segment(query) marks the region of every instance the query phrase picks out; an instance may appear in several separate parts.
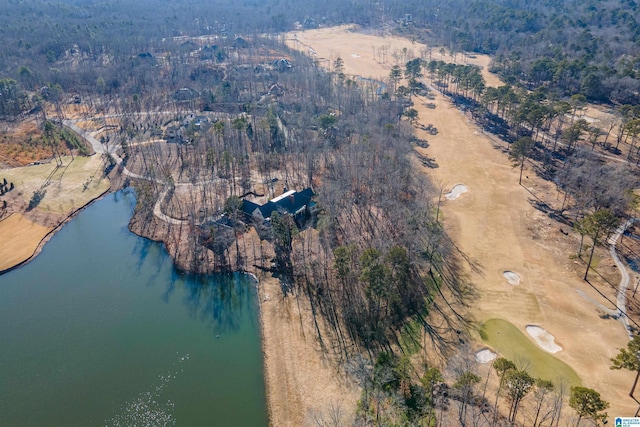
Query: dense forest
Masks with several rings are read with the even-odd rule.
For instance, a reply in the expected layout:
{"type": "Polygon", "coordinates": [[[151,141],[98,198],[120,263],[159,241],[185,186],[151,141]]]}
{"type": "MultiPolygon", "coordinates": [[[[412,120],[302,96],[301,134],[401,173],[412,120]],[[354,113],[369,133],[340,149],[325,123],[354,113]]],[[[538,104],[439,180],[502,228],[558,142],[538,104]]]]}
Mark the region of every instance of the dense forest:
{"type": "Polygon", "coordinates": [[[1,2],[3,51],[0,55],[0,69],[5,77],[15,79],[26,89],[52,84],[77,92],[89,91],[100,77],[105,91],[128,88],[123,75],[140,72],[143,64],[132,63],[131,58],[151,50],[170,50],[170,46],[180,41],[171,37],[183,35],[211,35],[232,39],[239,35],[271,33],[293,30],[296,24],[311,27],[349,22],[382,29],[394,21],[404,21],[399,31],[417,38],[424,38],[457,52],[467,51],[491,54],[495,58],[494,69],[509,83],[519,83],[529,88],[546,87],[561,97],[580,93],[592,101],[626,104],[637,102],[639,85],[638,72],[640,25],[638,7],[634,1],[511,1],[393,2],[297,2],[294,8],[289,1],[192,2],[188,1],[95,2],[91,1],[50,2],[38,1],[21,2],[5,0],[1,2]],[[87,69],[78,65],[94,65],[87,69]]]}
{"type": "Polygon", "coordinates": [[[487,53],[494,57],[494,70],[500,73],[507,83],[520,83],[530,88],[547,87],[559,96],[569,96],[579,93],[596,102],[635,103],[638,99],[638,56],[640,52],[640,16],[636,2],[632,1],[548,1],[538,2],[516,1],[489,1],[449,2],[446,7],[423,8],[407,6],[406,13],[413,13],[413,20],[421,22],[419,27],[426,27],[447,47],[456,51],[469,51],[487,53]]]}

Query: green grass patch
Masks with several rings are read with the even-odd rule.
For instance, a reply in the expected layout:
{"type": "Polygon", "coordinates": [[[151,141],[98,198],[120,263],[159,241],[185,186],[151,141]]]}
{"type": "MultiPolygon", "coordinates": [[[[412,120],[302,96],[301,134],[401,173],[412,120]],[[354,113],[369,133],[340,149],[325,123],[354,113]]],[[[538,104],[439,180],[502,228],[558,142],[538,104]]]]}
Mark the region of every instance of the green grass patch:
{"type": "Polygon", "coordinates": [[[483,324],[479,331],[482,340],[502,356],[514,362],[519,368],[524,369],[532,376],[552,381],[557,384],[563,380],[570,386],[581,386],[581,380],[575,371],[568,365],[541,349],[518,329],[514,324],[502,319],[490,319],[483,324]]]}

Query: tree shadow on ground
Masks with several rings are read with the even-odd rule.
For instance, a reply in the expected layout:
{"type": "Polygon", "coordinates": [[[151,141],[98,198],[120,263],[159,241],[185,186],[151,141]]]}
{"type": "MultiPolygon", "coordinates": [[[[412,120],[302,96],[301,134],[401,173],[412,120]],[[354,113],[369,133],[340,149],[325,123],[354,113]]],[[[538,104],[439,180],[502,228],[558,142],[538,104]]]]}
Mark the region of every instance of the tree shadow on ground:
{"type": "Polygon", "coordinates": [[[425,156],[425,157],[421,159],[421,161],[422,165],[428,168],[433,169],[438,168],[439,166],[435,160],[436,159],[430,158],[425,156]]]}
{"type": "MultiPolygon", "coordinates": [[[[563,224],[569,227],[573,227],[573,222],[562,214],[562,213],[548,205],[548,204],[537,196],[533,191],[523,185],[522,187],[533,197],[528,199],[529,203],[537,210],[546,214],[550,218],[563,224]]],[[[564,230],[560,229],[561,232],[566,235],[567,234],[564,230]]]]}
{"type": "MultiPolygon", "coordinates": [[[[508,145],[503,145],[496,143],[492,140],[492,145],[494,149],[501,152],[502,154],[509,155],[510,152],[509,147],[508,145]]],[[[505,142],[505,144],[508,144],[508,143],[505,142]]]]}
{"type": "MultiPolygon", "coordinates": [[[[588,283],[594,290],[608,302],[618,310],[620,310],[617,304],[617,302],[612,300],[601,292],[598,288],[587,279],[583,280],[588,283]]],[[[628,315],[624,314],[625,317],[638,328],[640,328],[640,324],[639,324],[628,315]]],[[[606,281],[611,285],[612,284],[608,281],[599,273],[595,269],[591,268],[590,270],[596,273],[600,277],[606,281]]],[[[616,316],[619,317],[620,315],[616,316]]]]}
{"type": "Polygon", "coordinates": [[[461,248],[455,244],[451,238],[446,234],[444,236],[448,242],[456,251],[460,256],[467,264],[472,271],[477,274],[483,274],[483,269],[480,263],[470,258],[467,254],[463,252],[461,248]]]}
{"type": "MultiPolygon", "coordinates": [[[[573,222],[569,219],[556,210],[551,207],[545,202],[539,199],[528,198],[528,202],[537,210],[546,214],[549,218],[559,222],[565,225],[571,229],[573,226],[573,222]]],[[[568,232],[566,232],[561,228],[560,230],[563,234],[568,235],[568,232]]]]}
{"type": "MultiPolygon", "coordinates": [[[[612,283],[612,282],[601,274],[598,270],[593,267],[590,267],[589,271],[591,274],[591,272],[595,273],[598,277],[609,285],[613,290],[617,290],[617,284],[612,283]]],[[[595,289],[595,286],[588,281],[590,280],[584,280],[588,283],[595,289]]],[[[615,306],[616,303],[609,300],[615,306]]],[[[580,260],[584,262],[581,257],[580,260]]],[[[601,293],[599,290],[597,292],[601,293]]],[[[585,265],[586,267],[586,262],[585,265]]]]}

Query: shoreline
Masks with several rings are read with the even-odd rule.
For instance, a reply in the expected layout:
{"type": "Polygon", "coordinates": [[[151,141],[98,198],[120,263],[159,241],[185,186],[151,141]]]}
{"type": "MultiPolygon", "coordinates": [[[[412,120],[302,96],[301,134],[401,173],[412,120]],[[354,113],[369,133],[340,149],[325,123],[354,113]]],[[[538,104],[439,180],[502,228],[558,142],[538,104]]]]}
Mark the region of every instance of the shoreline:
{"type": "MultiPolygon", "coordinates": [[[[260,270],[258,264],[248,263],[242,266],[234,265],[231,271],[249,275],[255,283],[260,332],[266,410],[269,426],[296,426],[313,424],[315,420],[326,419],[335,415],[335,407],[339,409],[345,425],[351,425],[360,393],[359,389],[350,382],[335,355],[320,344],[314,324],[312,310],[303,293],[293,292],[287,296],[283,295],[280,280],[270,272],[260,270]]],[[[160,226],[147,235],[135,227],[129,227],[130,231],[141,237],[163,243],[177,268],[181,268],[181,262],[175,256],[186,255],[169,249],[166,240],[169,235],[160,226]]],[[[320,319],[319,328],[325,340],[331,338],[320,319]]],[[[245,253],[246,260],[257,261],[257,254],[245,253]]],[[[251,239],[254,231],[243,234],[240,240],[251,239]]],[[[201,274],[216,274],[215,271],[201,274]]],[[[230,271],[218,271],[223,274],[230,271]]]]}
{"type": "Polygon", "coordinates": [[[258,310],[258,314],[260,334],[260,344],[262,356],[263,374],[265,397],[265,403],[267,415],[268,425],[271,426],[275,425],[273,421],[271,405],[271,389],[268,372],[273,368],[267,364],[267,348],[265,345],[265,326],[262,303],[263,301],[262,292],[264,284],[268,279],[278,280],[272,276],[265,278],[261,281],[257,274],[251,271],[245,271],[241,274],[245,274],[252,278],[254,285],[256,288],[256,305],[258,310]]]}
{"type": "MultiPolygon", "coordinates": [[[[485,134],[450,104],[448,99],[439,94],[434,101],[438,109],[434,112],[416,102],[422,121],[426,117],[440,128],[449,130],[434,137],[419,131],[415,133],[427,137],[431,145],[427,150],[418,149],[437,160],[439,168],[424,172],[444,183],[473,184],[468,192],[443,204],[446,230],[469,258],[482,267],[485,272],[469,269],[469,273],[480,294],[474,310],[480,319],[494,315],[512,322],[523,332],[526,325],[542,325],[561,341],[564,349],[557,357],[569,365],[594,374],[587,385],[602,385],[609,396],[615,396],[615,409],[624,408],[623,397],[616,389],[624,383],[623,372],[609,372],[586,355],[612,356],[621,335],[614,325],[600,321],[590,304],[573,298],[575,290],[590,290],[571,275],[571,264],[560,250],[572,242],[557,233],[558,225],[529,207],[523,189],[515,185],[516,175],[506,158],[494,152],[494,138],[485,134]],[[522,274],[524,279],[518,287],[505,288],[502,273],[507,267],[522,274]],[[574,330],[581,330],[586,342],[597,342],[585,350],[583,340],[573,338],[574,330]],[[492,168],[493,177],[484,174],[487,168],[492,168]]],[[[340,370],[333,355],[320,347],[306,298],[302,292],[283,297],[278,279],[269,273],[258,271],[249,263],[243,268],[233,267],[256,278],[266,406],[269,426],[294,426],[312,424],[314,415],[330,410],[330,404],[343,404],[355,407],[358,395],[340,370]]],[[[111,186],[104,193],[72,212],[42,239],[31,257],[0,274],[26,264],[39,254],[48,240],[80,211],[111,191],[111,186]]],[[[158,232],[156,239],[139,230],[133,234],[163,243],[175,266],[180,266],[177,246],[162,230],[166,225],[163,221],[151,234],[158,232]]],[[[346,67],[362,67],[370,45],[368,39],[358,45],[342,47],[350,52],[360,52],[358,57],[344,57],[346,67]]],[[[535,176],[526,176],[526,190],[544,193],[547,184],[535,176]]],[[[376,61],[374,52],[372,68],[379,67],[385,74],[390,63],[376,61]]],[[[337,45],[328,40],[332,50],[337,45]]]]}
{"type": "MultiPolygon", "coordinates": [[[[351,425],[360,393],[358,388],[351,384],[334,354],[321,346],[314,326],[312,310],[303,293],[294,292],[285,297],[282,292],[280,280],[270,272],[260,270],[256,253],[244,253],[245,261],[254,260],[241,266],[233,265],[230,271],[221,271],[217,273],[239,272],[250,276],[255,283],[260,332],[266,410],[269,426],[296,426],[313,424],[317,419],[329,419],[333,414],[334,408],[339,408],[346,425],[351,425]]],[[[175,252],[176,246],[167,247],[167,239],[170,234],[160,224],[145,231],[134,226],[128,228],[134,234],[164,244],[175,266],[180,269],[184,267],[184,257],[189,255],[183,252],[175,252]]],[[[318,321],[324,340],[329,338],[322,321],[318,321]]],[[[242,235],[241,240],[251,240],[254,230],[242,235]]],[[[216,274],[214,271],[201,274],[216,274]]]]}
{"type": "MultiPolygon", "coordinates": [[[[78,214],[87,207],[106,196],[108,194],[113,190],[111,184],[108,189],[90,200],[82,206],[75,209],[69,213],[50,230],[40,241],[31,255],[27,258],[10,267],[0,270],[0,276],[10,272],[27,264],[36,258],[42,251],[47,242],[60,230],[78,214]]],[[[7,219],[8,217],[3,219],[7,219]]]]}
{"type": "MultiPolygon", "coordinates": [[[[414,107],[419,113],[418,122],[444,130],[435,136],[416,128],[416,137],[429,140],[428,148],[416,147],[416,153],[433,158],[438,167],[418,166],[418,170],[447,189],[456,184],[468,184],[468,191],[455,200],[446,200],[441,206],[445,231],[468,262],[463,266],[469,280],[476,288],[478,296],[470,312],[479,322],[495,317],[514,323],[524,334],[526,325],[541,325],[562,344],[563,350],[556,355],[581,375],[585,386],[596,388],[611,405],[610,412],[631,413],[636,407],[627,395],[628,373],[609,370],[609,359],[628,342],[627,332],[620,322],[604,320],[591,302],[576,296],[576,290],[597,298],[595,290],[576,273],[577,262],[569,257],[579,240],[575,233],[562,233],[563,225],[539,210],[530,201],[531,194],[553,204],[555,192],[551,185],[528,168],[528,173],[519,185],[518,175],[505,155],[494,146],[505,146],[493,136],[484,132],[444,96],[436,91],[434,100],[417,97],[414,107]],[[518,286],[509,285],[502,273],[507,269],[516,272],[523,278],[518,286]],[[434,104],[436,109],[428,108],[427,102],[434,104]],[[576,339],[576,331],[580,331],[580,339],[576,339]]],[[[383,53],[421,51],[428,53],[432,46],[397,37],[380,37],[341,30],[334,27],[294,32],[295,36],[286,40],[290,47],[306,52],[310,49],[320,58],[342,57],[345,74],[379,79],[387,76],[395,61],[383,53]]],[[[488,86],[499,86],[503,84],[497,77],[488,72],[489,57],[481,55],[471,59],[465,57],[462,63],[480,66],[488,86]]],[[[614,302],[615,294],[604,285],[599,289],[614,302]]],[[[601,266],[604,272],[614,269],[608,260],[601,266]]]]}
{"type": "MultiPolygon", "coordinates": [[[[269,349],[265,342],[266,327],[263,305],[263,296],[265,283],[269,278],[264,278],[261,281],[256,274],[248,271],[244,273],[252,277],[255,281],[259,324],[260,334],[260,344],[262,356],[263,374],[266,413],[269,426],[275,426],[273,415],[272,403],[273,395],[273,387],[270,378],[270,374],[273,369],[273,366],[267,362],[269,349]]],[[[272,280],[278,280],[272,277],[271,277],[272,280]]]]}
{"type": "MultiPolygon", "coordinates": [[[[359,394],[357,388],[349,384],[345,374],[340,372],[338,363],[332,355],[319,347],[316,333],[310,321],[311,311],[302,295],[283,297],[278,278],[267,272],[259,271],[254,268],[246,268],[237,271],[250,276],[255,283],[260,332],[266,412],[269,426],[296,426],[309,424],[316,417],[328,417],[333,404],[342,409],[346,417],[352,417],[359,394]]],[[[83,210],[114,191],[114,187],[110,184],[109,188],[82,206],[69,213],[43,237],[30,257],[0,272],[1,275],[23,266],[35,259],[43,250],[47,242],[64,226],[83,210]]],[[[128,227],[132,233],[149,240],[155,240],[135,232],[128,227]]],[[[172,257],[172,262],[177,266],[176,260],[172,257]]]]}
{"type": "MultiPolygon", "coordinates": [[[[311,318],[311,309],[302,295],[283,297],[279,279],[266,272],[258,281],[258,299],[264,370],[265,396],[269,426],[281,426],[294,427],[313,424],[319,420],[326,420],[338,413],[343,425],[352,425],[360,392],[359,388],[350,381],[334,354],[320,346],[311,318]]],[[[245,272],[256,277],[255,273],[245,272]]],[[[324,324],[319,328],[324,331],[324,324]]]]}
{"type": "Polygon", "coordinates": [[[4,178],[16,183],[15,190],[4,198],[6,216],[0,223],[8,221],[2,229],[0,239],[6,239],[6,245],[1,252],[8,255],[0,265],[0,275],[25,265],[36,257],[53,235],[85,208],[115,190],[120,182],[116,176],[99,173],[103,159],[94,154],[86,156],[65,155],[61,157],[56,165],[40,161],[37,165],[13,167],[0,170],[4,178]],[[41,198],[31,210],[29,196],[33,191],[33,195],[42,190],[41,198]],[[49,187],[52,182],[56,183],[49,187]]]}

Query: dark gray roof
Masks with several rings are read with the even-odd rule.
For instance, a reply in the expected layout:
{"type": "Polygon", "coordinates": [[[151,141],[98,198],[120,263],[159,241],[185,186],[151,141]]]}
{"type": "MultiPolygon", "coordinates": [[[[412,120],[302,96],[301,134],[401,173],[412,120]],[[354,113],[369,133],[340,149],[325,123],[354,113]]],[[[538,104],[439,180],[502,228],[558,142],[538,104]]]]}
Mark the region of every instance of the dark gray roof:
{"type": "Polygon", "coordinates": [[[294,214],[310,203],[312,198],[315,194],[311,188],[307,188],[299,192],[290,192],[293,193],[285,197],[280,196],[262,205],[257,204],[243,199],[243,212],[247,215],[252,215],[258,208],[264,219],[265,218],[269,218],[274,211],[284,212],[294,214]]]}
{"type": "Polygon", "coordinates": [[[242,200],[242,211],[247,215],[252,215],[255,210],[260,208],[260,205],[257,204],[247,200],[242,200]]]}

